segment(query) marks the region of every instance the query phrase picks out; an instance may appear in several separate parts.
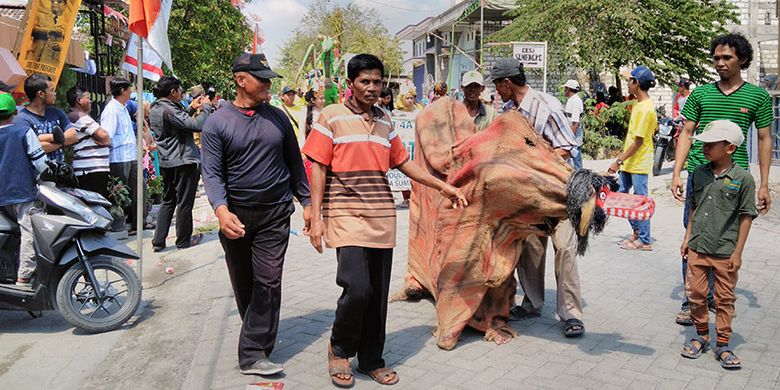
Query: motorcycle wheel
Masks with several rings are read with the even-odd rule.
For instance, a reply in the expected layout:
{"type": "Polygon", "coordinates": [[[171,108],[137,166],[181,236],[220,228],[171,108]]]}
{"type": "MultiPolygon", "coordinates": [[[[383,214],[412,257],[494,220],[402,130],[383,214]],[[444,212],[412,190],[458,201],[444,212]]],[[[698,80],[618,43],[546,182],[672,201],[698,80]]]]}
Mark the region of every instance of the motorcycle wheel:
{"type": "Polygon", "coordinates": [[[56,297],[58,309],[67,322],[78,328],[91,333],[99,333],[114,330],[122,325],[133,316],[141,301],[141,285],[136,273],[121,259],[106,257],[90,258],[90,262],[103,294],[103,299],[99,300],[95,293],[94,287],[90,281],[83,264],[79,262],[70,267],[63,276],[58,285],[56,297]]]}
{"type": "Polygon", "coordinates": [[[666,156],[666,147],[662,145],[658,145],[655,149],[654,154],[654,160],[652,170],[653,175],[656,176],[660,175],[661,169],[666,156]]]}

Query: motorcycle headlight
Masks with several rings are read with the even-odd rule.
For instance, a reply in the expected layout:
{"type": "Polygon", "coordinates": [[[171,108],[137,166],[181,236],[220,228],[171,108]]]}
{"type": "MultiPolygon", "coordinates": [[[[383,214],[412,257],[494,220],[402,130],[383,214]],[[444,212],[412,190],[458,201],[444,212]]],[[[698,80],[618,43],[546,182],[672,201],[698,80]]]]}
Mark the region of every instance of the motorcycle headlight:
{"type": "Polygon", "coordinates": [[[667,136],[671,134],[672,127],[667,125],[663,125],[659,126],[659,133],[662,135],[667,136]]]}

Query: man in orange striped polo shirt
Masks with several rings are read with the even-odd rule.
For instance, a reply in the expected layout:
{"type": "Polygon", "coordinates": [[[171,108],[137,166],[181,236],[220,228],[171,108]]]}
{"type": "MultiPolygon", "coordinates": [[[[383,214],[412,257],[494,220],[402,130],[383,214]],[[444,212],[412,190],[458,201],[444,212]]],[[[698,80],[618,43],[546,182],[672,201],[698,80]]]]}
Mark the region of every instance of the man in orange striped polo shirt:
{"type": "Polygon", "coordinates": [[[392,261],[392,250],[396,243],[396,220],[394,200],[385,175],[390,168],[398,169],[412,180],[436,189],[453,202],[453,207],[466,207],[466,199],[458,189],[432,176],[418,165],[410,162],[409,156],[393,127],[389,113],[375,106],[383,86],[384,65],[374,55],[362,54],[354,57],[348,64],[348,85],[353,95],[343,104],[330,105],[322,111],[307,140],[302,151],[313,163],[311,178],[312,223],[309,233],[312,245],[322,254],[322,237],[328,247],[336,248],[338,264],[336,282],[344,289],[338,301],[328,353],[329,373],[334,384],[341,387],[353,386],[354,380],[348,358],[358,355],[358,371],[368,375],[380,384],[393,385],[400,379],[395,371],[386,367],[382,356],[384,345],[388,295],[392,261]]]}

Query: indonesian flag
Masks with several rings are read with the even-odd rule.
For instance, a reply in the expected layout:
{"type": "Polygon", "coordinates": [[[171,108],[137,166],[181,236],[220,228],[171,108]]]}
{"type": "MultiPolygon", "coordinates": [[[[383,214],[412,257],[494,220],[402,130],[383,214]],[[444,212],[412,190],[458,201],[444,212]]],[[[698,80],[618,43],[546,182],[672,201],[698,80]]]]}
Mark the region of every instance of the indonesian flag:
{"type": "MultiPolygon", "coordinates": [[[[170,16],[170,12],[173,0],[130,0],[129,25],[130,31],[144,38],[150,49],[155,52],[170,69],[173,70],[170,48],[167,34],[168,22],[170,16]]],[[[133,47],[128,44],[128,52],[134,51],[133,47]]],[[[146,57],[148,52],[145,51],[143,56],[146,57]]],[[[145,65],[147,62],[144,57],[144,61],[145,65]]]]}
{"type": "MultiPolygon", "coordinates": [[[[142,44],[143,46],[143,77],[152,81],[157,82],[164,74],[162,68],[163,59],[150,47],[148,42],[144,39],[142,44]]],[[[137,45],[138,35],[131,34],[127,47],[127,51],[121,68],[136,75],[138,62],[137,59],[137,45]]]]}

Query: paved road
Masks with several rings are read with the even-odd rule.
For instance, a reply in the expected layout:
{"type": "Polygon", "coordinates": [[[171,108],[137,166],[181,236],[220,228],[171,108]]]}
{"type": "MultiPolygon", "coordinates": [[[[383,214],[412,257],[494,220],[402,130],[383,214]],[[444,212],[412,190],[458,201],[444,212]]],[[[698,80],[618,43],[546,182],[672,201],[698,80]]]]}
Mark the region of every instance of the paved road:
{"type": "MultiPolygon", "coordinates": [[[[682,233],[681,206],[667,196],[668,168],[665,175],[650,180],[659,204],[653,222],[654,252],[628,253],[619,250],[615,244],[629,232],[627,222],[613,217],[603,234],[592,240],[590,252],[579,260],[587,334],[579,340],[565,339],[554,312],[555,291],[552,271],[548,272],[547,302],[542,317],[512,324],[521,336],[502,347],[482,341],[482,334],[467,330],[455,351],[440,351],[430,333],[435,323],[434,305],[429,301],[392,303],[389,307],[388,336],[384,358],[398,370],[402,382],[396,388],[422,389],[547,388],[736,388],[767,389],[780,387],[779,320],[780,267],[775,247],[780,240],[780,194],[775,193],[776,204],[771,216],[758,219],[748,241],[737,291],[737,315],[733,343],[745,366],[740,372],[724,372],[710,354],[696,361],[680,358],[679,348],[693,330],[673,324],[682,293],[678,249],[682,233]]],[[[24,313],[0,312],[0,388],[185,388],[244,389],[249,382],[267,380],[239,375],[237,368],[237,339],[240,322],[232,297],[220,246],[212,233],[203,245],[183,251],[171,251],[146,257],[144,296],[148,307],[135,324],[105,335],[82,335],[68,327],[55,312],[33,321],[24,313]],[[164,275],[163,268],[168,265],[175,267],[175,275],[164,275]]],[[[286,389],[329,389],[325,351],[339,290],[335,283],[335,251],[317,255],[305,237],[291,236],[283,283],[282,318],[278,342],[272,358],[285,364],[286,376],[272,379],[284,382],[286,389]]],[[[391,291],[401,289],[406,264],[407,212],[399,211],[398,246],[396,250],[391,291]]],[[[209,224],[210,215],[202,197],[196,212],[199,225],[209,224]]],[[[381,388],[365,377],[358,375],[356,389],[381,388]]],[[[586,166],[604,170],[605,162],[586,162],[586,166]]],[[[295,227],[301,228],[300,211],[293,217],[295,227]]]]}

